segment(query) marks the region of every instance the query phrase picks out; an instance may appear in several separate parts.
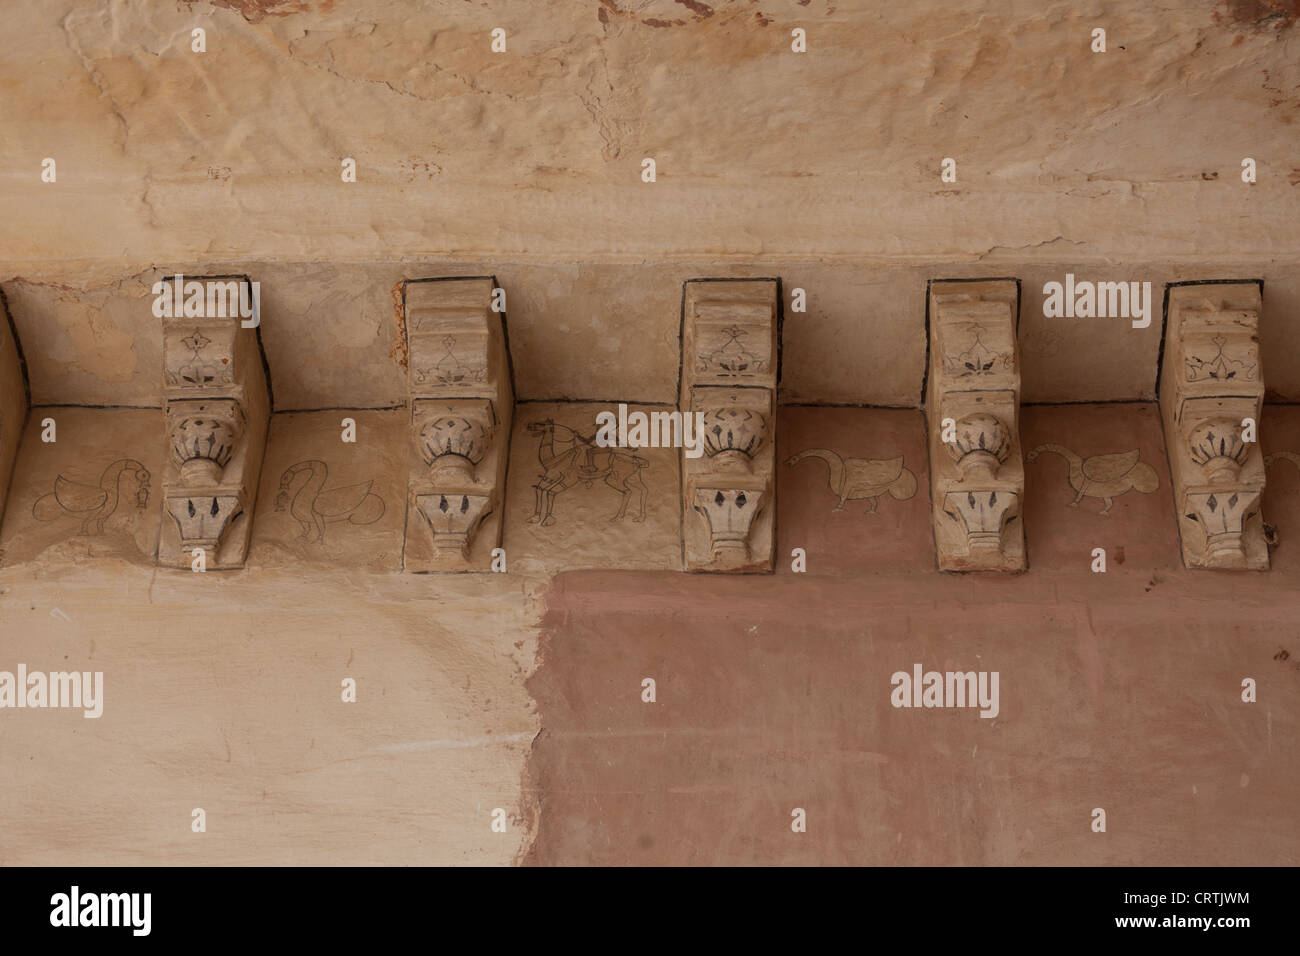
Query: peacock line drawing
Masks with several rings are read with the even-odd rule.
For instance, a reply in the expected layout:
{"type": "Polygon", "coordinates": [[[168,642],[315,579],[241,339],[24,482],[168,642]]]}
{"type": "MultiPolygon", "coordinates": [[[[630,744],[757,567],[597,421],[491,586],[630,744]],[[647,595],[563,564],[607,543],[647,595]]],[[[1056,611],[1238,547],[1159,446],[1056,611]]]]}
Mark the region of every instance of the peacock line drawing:
{"type": "Polygon", "coordinates": [[[32,508],[33,518],[48,522],[64,515],[73,515],[82,518],[81,535],[100,535],[103,531],[105,522],[117,509],[123,496],[122,482],[133,481],[136,487],[126,489],[126,494],[135,493],[137,508],[144,509],[148,503],[150,474],[142,463],[134,459],[122,458],[110,463],[101,475],[97,485],[70,479],[61,474],[56,477],[53,491],[36,499],[32,508]]]}
{"type": "Polygon", "coordinates": [[[814,448],[799,453],[786,460],[787,466],[793,466],[804,460],[815,458],[825,461],[829,469],[829,487],[839,500],[833,511],[843,511],[847,501],[865,499],[869,502],[865,515],[875,515],[877,511],[879,497],[886,494],[897,500],[908,500],[916,494],[917,484],[915,474],[904,466],[904,456],[883,460],[850,458],[845,459],[835,452],[824,448],[814,448]]]}
{"type": "Polygon", "coordinates": [[[1084,497],[1099,498],[1104,504],[1098,514],[1108,517],[1115,498],[1134,490],[1148,495],[1159,488],[1159,479],[1153,468],[1140,460],[1140,450],[1091,456],[1085,459],[1060,444],[1044,443],[1026,454],[1026,461],[1033,464],[1043,452],[1054,453],[1066,459],[1069,466],[1068,483],[1076,493],[1073,501],[1069,502],[1069,507],[1077,507],[1084,497]]]}
{"type": "Polygon", "coordinates": [[[304,460],[289,466],[282,474],[274,510],[281,512],[288,506],[289,512],[302,526],[301,537],[310,542],[322,543],[326,524],[345,521],[354,525],[367,525],[379,520],[386,509],[382,498],[371,491],[374,479],[329,489],[324,489],[329,467],[322,460],[304,460]]]}

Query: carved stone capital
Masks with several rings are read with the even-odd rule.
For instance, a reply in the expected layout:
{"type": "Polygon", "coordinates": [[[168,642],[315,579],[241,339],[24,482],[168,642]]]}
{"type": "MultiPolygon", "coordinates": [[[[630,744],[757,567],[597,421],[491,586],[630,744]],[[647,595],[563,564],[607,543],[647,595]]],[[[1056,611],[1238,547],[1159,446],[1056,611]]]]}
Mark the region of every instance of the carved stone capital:
{"type": "Polygon", "coordinates": [[[755,475],[766,459],[771,440],[772,394],[768,389],[700,386],[692,390],[688,415],[692,415],[702,444],[702,454],[694,459],[693,470],[718,475],[755,475]]]}
{"type": "Polygon", "coordinates": [[[1257,283],[1204,283],[1170,288],[1165,345],[1160,381],[1160,404],[1169,455],[1184,563],[1193,568],[1265,570],[1270,565],[1258,505],[1265,481],[1264,463],[1256,437],[1263,405],[1264,385],[1257,342],[1262,299],[1257,283]]]}
{"type": "Polygon", "coordinates": [[[686,570],[713,571],[772,571],[774,555],[775,442],[773,425],[779,346],[777,335],[777,283],[773,280],[692,280],[685,285],[683,308],[681,407],[683,418],[698,427],[699,449],[683,448],[683,529],[686,570]]]}
{"type": "MultiPolygon", "coordinates": [[[[235,568],[244,565],[252,522],[251,503],[255,500],[271,412],[270,388],[257,327],[245,327],[237,312],[224,306],[239,301],[240,285],[248,279],[227,277],[187,277],[186,287],[198,282],[211,293],[205,298],[221,306],[216,313],[163,318],[163,399],[168,455],[162,481],[165,517],[157,560],[161,566],[190,567],[194,549],[203,549],[207,568],[235,568]]],[[[243,298],[255,299],[246,288],[243,298]]]]}
{"type": "Polygon", "coordinates": [[[1012,450],[1012,442],[1007,427],[999,417],[988,412],[976,412],[964,416],[954,423],[955,437],[945,443],[948,453],[956,464],[963,481],[989,481],[995,478],[1001,465],[1006,462],[1012,450]]]}
{"type": "Polygon", "coordinates": [[[1204,482],[1217,486],[1229,486],[1236,482],[1249,455],[1249,444],[1241,440],[1242,425],[1239,421],[1221,417],[1205,419],[1193,426],[1187,436],[1189,458],[1201,468],[1204,482]]]}
{"type": "Polygon", "coordinates": [[[189,495],[169,495],[165,497],[166,510],[174,520],[179,531],[181,548],[185,556],[192,556],[193,549],[201,549],[211,555],[218,552],[220,542],[229,522],[244,512],[240,494],[193,494],[189,495]]]}
{"type": "Polygon", "coordinates": [[[214,400],[204,401],[182,400],[168,403],[167,411],[170,460],[179,470],[182,485],[190,486],[219,483],[225,468],[229,463],[244,432],[244,416],[237,403],[232,400],[214,400]]]}
{"type": "Polygon", "coordinates": [[[464,402],[450,404],[416,401],[413,406],[412,425],[418,453],[429,469],[429,477],[434,481],[475,482],[477,469],[489,451],[494,433],[494,419],[491,402],[486,401],[464,402]]]}
{"type": "Polygon", "coordinates": [[[985,555],[994,560],[999,559],[1003,547],[1002,538],[1007,521],[1019,513],[1020,496],[1014,492],[990,490],[951,491],[946,494],[943,504],[946,513],[960,523],[965,533],[968,553],[979,555],[985,555]]]}
{"type": "Polygon", "coordinates": [[[930,444],[933,519],[938,562],[942,571],[985,570],[1018,571],[1026,569],[1024,534],[1019,515],[1025,480],[1018,428],[1020,384],[1016,323],[1019,293],[1013,280],[967,282],[933,282],[930,291],[930,361],[926,403],[930,444]]]}
{"type": "Polygon", "coordinates": [[[729,570],[743,568],[751,563],[752,557],[749,539],[754,522],[766,503],[766,492],[760,488],[725,488],[697,487],[694,491],[692,502],[694,510],[703,517],[708,527],[710,551],[715,570],[729,570]]]}
{"type": "Polygon", "coordinates": [[[1184,518],[1199,523],[1201,536],[1193,539],[1215,568],[1249,568],[1249,555],[1247,551],[1245,536],[1250,520],[1259,516],[1260,491],[1233,491],[1208,491],[1189,492],[1184,499],[1188,510],[1184,518]]]}
{"type": "Polygon", "coordinates": [[[503,314],[492,311],[494,279],[409,280],[404,287],[408,382],[411,405],[411,450],[408,483],[408,533],[404,549],[404,568],[413,571],[490,570],[492,550],[501,545],[503,496],[513,403],[503,314]]]}
{"type": "Polygon", "coordinates": [[[416,496],[417,506],[432,532],[433,546],[439,557],[448,557],[461,562],[468,562],[470,558],[470,541],[481,519],[485,516],[491,500],[488,495],[442,493],[416,496]]]}

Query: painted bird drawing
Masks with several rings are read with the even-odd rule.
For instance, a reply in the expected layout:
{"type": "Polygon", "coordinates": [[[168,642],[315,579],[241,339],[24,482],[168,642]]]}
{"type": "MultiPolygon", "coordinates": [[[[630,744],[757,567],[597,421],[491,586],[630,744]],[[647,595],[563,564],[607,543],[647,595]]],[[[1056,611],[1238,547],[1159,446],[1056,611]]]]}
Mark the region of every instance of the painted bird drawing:
{"type": "Polygon", "coordinates": [[[33,503],[32,514],[37,520],[50,521],[65,515],[73,515],[82,519],[81,535],[100,535],[103,531],[105,522],[117,509],[123,494],[135,494],[137,508],[144,509],[148,503],[150,474],[143,464],[134,459],[123,458],[112,462],[101,475],[97,485],[70,479],[61,474],[56,477],[53,491],[40,497],[33,503]]]}
{"type": "Polygon", "coordinates": [[[1146,494],[1154,492],[1159,486],[1158,476],[1152,467],[1140,461],[1140,450],[1091,456],[1085,459],[1059,444],[1045,443],[1026,454],[1026,461],[1033,464],[1044,451],[1064,457],[1069,465],[1068,480],[1070,487],[1076,492],[1074,500],[1069,503],[1069,507],[1077,507],[1084,496],[1097,498],[1103,502],[1103,508],[1097,513],[1108,517],[1114,498],[1133,490],[1146,494]]]}
{"type": "Polygon", "coordinates": [[[864,499],[869,502],[865,514],[874,515],[877,511],[879,497],[886,494],[897,500],[907,500],[916,494],[917,482],[914,473],[905,467],[903,456],[885,460],[843,458],[835,452],[825,448],[814,448],[799,453],[786,460],[787,466],[793,466],[804,460],[815,458],[825,461],[829,469],[830,490],[838,497],[834,511],[843,511],[848,501],[864,499]]]}
{"type": "Polygon", "coordinates": [[[301,537],[310,542],[322,543],[326,524],[345,521],[354,525],[367,525],[379,520],[386,509],[382,498],[371,491],[374,479],[329,489],[324,488],[329,468],[322,460],[304,460],[288,467],[282,474],[275,510],[282,513],[288,505],[290,515],[298,521],[302,529],[301,537]]]}

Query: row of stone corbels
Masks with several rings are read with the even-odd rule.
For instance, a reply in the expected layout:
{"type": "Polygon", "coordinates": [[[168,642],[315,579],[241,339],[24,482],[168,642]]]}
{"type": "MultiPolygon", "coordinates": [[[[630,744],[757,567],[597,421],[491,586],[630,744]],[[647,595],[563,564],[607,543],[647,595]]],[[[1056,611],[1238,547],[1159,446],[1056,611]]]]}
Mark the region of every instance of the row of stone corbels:
{"type": "MultiPolygon", "coordinates": [[[[1170,287],[1159,393],[1184,560],[1188,568],[1267,569],[1268,559],[1260,510],[1265,465],[1255,436],[1265,394],[1257,340],[1262,295],[1256,283],[1200,283],[1170,287]]],[[[929,361],[926,404],[930,446],[933,519],[939,567],[948,571],[1020,571],[1026,567],[1024,532],[1019,513],[1024,494],[1024,470],[1019,436],[1020,362],[1017,340],[1018,288],[1014,280],[932,282],[929,295],[929,361]]]]}
{"type": "MultiPolygon", "coordinates": [[[[408,492],[404,568],[415,572],[488,570],[501,543],[504,489],[515,400],[502,292],[492,277],[409,280],[402,285],[410,417],[408,492]]],[[[685,456],[684,553],[692,570],[771,570],[773,557],[773,416],[776,380],[778,293],[776,280],[737,283],[702,280],[687,285],[681,416],[700,413],[708,432],[702,461],[685,456]]],[[[245,562],[272,407],[269,376],[256,320],[225,314],[193,314],[162,317],[163,375],[161,390],[168,453],[161,483],[165,514],[157,558],[161,566],[194,567],[202,554],[202,568],[240,568],[245,562]]],[[[29,403],[19,343],[9,321],[0,332],[0,517],[29,403]]]]}
{"type": "MultiPolygon", "coordinates": [[[[428,529],[408,537],[404,566],[415,571],[489,568],[490,549],[499,544],[502,494],[514,398],[502,314],[494,311],[496,284],[492,278],[410,281],[404,287],[412,440],[407,525],[428,529]]],[[[163,521],[157,559],[160,566],[195,567],[201,552],[203,569],[238,568],[245,563],[272,406],[269,376],[256,320],[227,314],[223,307],[217,316],[193,314],[162,317],[163,375],[161,390],[168,453],[162,477],[163,521]]],[[[0,334],[0,492],[7,491],[19,437],[29,409],[25,373],[12,323],[6,322],[0,334]]]]}
{"type": "MultiPolygon", "coordinates": [[[[501,541],[503,496],[514,396],[502,297],[493,277],[411,280],[403,285],[410,415],[407,527],[426,531],[407,535],[403,565],[412,572],[487,569],[501,541]]],[[[693,280],[685,285],[682,308],[679,436],[700,422],[704,454],[694,457],[681,447],[683,565],[691,571],[762,572],[773,568],[775,520],[775,407],[780,361],[780,294],[777,280],[693,280]]],[[[1259,508],[1265,469],[1255,434],[1264,392],[1257,345],[1261,292],[1254,283],[1207,283],[1170,288],[1159,392],[1185,564],[1197,568],[1267,568],[1268,560],[1259,508]]],[[[1014,280],[934,282],[930,289],[927,394],[934,531],[941,569],[1018,571],[1025,568],[1024,532],[1019,517],[1025,482],[1019,433],[1020,363],[1017,341],[1018,289],[1014,280]]],[[[208,567],[231,568],[244,564],[271,409],[270,383],[255,324],[236,318],[163,318],[163,400],[169,453],[162,483],[166,514],[157,560],[164,566],[190,566],[200,550],[208,567]]],[[[19,343],[8,321],[0,331],[0,516],[29,402],[19,343]]]]}

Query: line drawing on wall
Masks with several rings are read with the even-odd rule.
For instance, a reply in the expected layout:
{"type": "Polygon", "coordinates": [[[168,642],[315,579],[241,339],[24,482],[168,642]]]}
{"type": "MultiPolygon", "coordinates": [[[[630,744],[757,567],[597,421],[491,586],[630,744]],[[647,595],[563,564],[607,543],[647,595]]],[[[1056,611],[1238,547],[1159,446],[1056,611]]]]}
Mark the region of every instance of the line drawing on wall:
{"type": "Polygon", "coordinates": [[[1113,504],[1113,499],[1133,490],[1149,495],[1159,488],[1159,479],[1153,468],[1140,460],[1140,449],[1134,449],[1128,452],[1097,455],[1083,458],[1064,446],[1054,443],[1044,443],[1026,454],[1026,463],[1034,463],[1043,452],[1056,454],[1066,459],[1069,465],[1068,484],[1076,492],[1074,500],[1068,503],[1068,507],[1077,507],[1085,496],[1100,499],[1104,505],[1098,515],[1108,516],[1113,504]]]}
{"type": "Polygon", "coordinates": [[[869,504],[864,514],[877,515],[879,498],[886,494],[897,500],[911,499],[917,491],[917,481],[914,473],[904,465],[904,456],[881,460],[853,458],[843,458],[833,450],[822,448],[812,448],[799,453],[786,460],[787,466],[794,466],[803,461],[815,458],[824,461],[828,465],[830,490],[839,499],[833,511],[844,511],[847,501],[866,500],[869,504]]]}
{"type": "Polygon", "coordinates": [[[549,526],[555,523],[553,512],[556,496],[580,483],[589,490],[598,479],[621,494],[619,508],[609,520],[613,522],[625,518],[634,495],[637,500],[632,522],[644,522],[648,489],[640,474],[649,464],[648,459],[617,448],[603,448],[595,445],[595,432],[586,436],[567,426],[557,424],[550,418],[527,423],[525,431],[539,439],[538,458],[542,471],[535,486],[535,509],[528,522],[549,526]]]}
{"type": "Polygon", "coordinates": [[[374,479],[328,489],[323,488],[328,476],[328,465],[322,460],[310,459],[297,462],[285,469],[280,480],[280,489],[276,498],[275,511],[283,512],[287,506],[290,514],[302,527],[301,539],[322,543],[327,524],[345,521],[354,525],[369,525],[379,520],[387,508],[382,497],[372,491],[374,479]]]}
{"type": "Polygon", "coordinates": [[[33,518],[49,522],[65,515],[73,515],[82,518],[81,535],[98,535],[103,532],[105,521],[116,512],[123,497],[135,492],[137,508],[142,509],[148,505],[150,473],[140,461],[130,458],[121,458],[112,462],[102,473],[97,485],[68,478],[61,474],[56,477],[53,491],[37,498],[32,505],[33,518]],[[135,481],[135,489],[122,489],[125,481],[135,481]]]}

